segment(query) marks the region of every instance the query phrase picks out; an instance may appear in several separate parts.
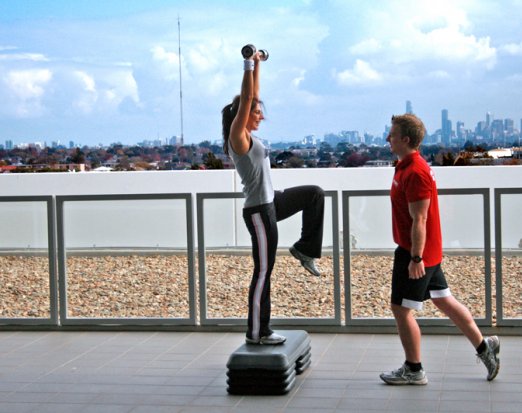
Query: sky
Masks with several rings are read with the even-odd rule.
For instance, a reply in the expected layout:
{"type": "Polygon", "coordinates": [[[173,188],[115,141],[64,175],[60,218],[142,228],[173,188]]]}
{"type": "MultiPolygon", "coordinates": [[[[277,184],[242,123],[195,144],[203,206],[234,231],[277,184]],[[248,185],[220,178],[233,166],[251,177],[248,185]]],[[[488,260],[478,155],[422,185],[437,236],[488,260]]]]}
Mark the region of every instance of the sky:
{"type": "Polygon", "coordinates": [[[322,136],[348,129],[381,136],[392,115],[404,113],[406,100],[411,100],[414,112],[423,119],[430,134],[441,127],[441,109],[447,109],[454,126],[460,120],[471,130],[491,112],[495,119],[512,118],[519,129],[522,116],[522,0],[303,0],[299,1],[213,0],[0,0],[0,144],[9,139],[16,143],[61,141],[92,145],[119,142],[127,144],[181,135],[180,80],[179,62],[181,57],[183,132],[185,143],[221,140],[221,110],[240,90],[243,69],[242,46],[249,43],[269,51],[270,57],[261,67],[261,97],[265,105],[266,119],[256,135],[273,142],[298,140],[308,135],[322,136]],[[178,17],[181,30],[181,55],[178,46],[178,17]]]}

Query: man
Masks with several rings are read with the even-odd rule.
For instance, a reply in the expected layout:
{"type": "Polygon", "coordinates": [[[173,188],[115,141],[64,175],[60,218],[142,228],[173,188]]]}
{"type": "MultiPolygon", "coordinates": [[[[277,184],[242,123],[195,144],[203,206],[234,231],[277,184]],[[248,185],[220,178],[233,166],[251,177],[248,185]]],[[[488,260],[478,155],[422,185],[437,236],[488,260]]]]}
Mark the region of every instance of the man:
{"type": "Polygon", "coordinates": [[[392,151],[398,158],[391,191],[393,237],[398,246],[395,252],[392,280],[391,307],[405,354],[405,362],[399,369],[379,375],[381,379],[388,384],[401,385],[426,385],[428,380],[421,363],[421,333],[412,311],[422,309],[423,301],[431,298],[436,307],[452,320],[476,349],[477,355],[488,369],[487,380],[494,380],[499,370],[499,354],[500,344],[497,336],[483,337],[468,309],[454,298],[451,294],[441,268],[442,254],[442,244],[437,189],[433,172],[419,153],[419,148],[425,133],[425,128],[421,120],[411,113],[392,117],[392,127],[387,138],[392,151]]]}

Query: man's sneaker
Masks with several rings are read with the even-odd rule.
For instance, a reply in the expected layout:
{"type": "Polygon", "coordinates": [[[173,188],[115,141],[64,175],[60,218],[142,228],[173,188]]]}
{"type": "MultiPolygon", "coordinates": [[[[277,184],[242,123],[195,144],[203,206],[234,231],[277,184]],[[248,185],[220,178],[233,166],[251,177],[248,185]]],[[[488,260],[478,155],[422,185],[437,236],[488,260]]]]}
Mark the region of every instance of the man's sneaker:
{"type": "Polygon", "coordinates": [[[267,336],[263,336],[256,340],[248,337],[247,336],[245,340],[247,344],[252,344],[271,345],[275,345],[282,344],[286,341],[286,337],[279,335],[275,333],[273,333],[267,336]]]}
{"type": "Polygon", "coordinates": [[[497,336],[484,337],[486,348],[481,354],[477,354],[478,359],[482,361],[486,367],[488,371],[487,380],[490,381],[494,379],[497,375],[500,367],[500,362],[498,356],[500,348],[500,344],[499,340],[497,336]]]}
{"type": "Polygon", "coordinates": [[[392,385],[424,385],[428,383],[428,379],[427,378],[424,370],[422,368],[420,371],[416,372],[411,371],[409,367],[404,363],[399,369],[386,373],[381,373],[380,378],[386,383],[392,385]]]}
{"type": "Polygon", "coordinates": [[[319,271],[315,265],[315,261],[314,258],[309,257],[306,255],[300,252],[293,246],[289,249],[290,252],[296,259],[300,261],[302,266],[309,272],[313,275],[316,276],[320,276],[320,272],[319,271]]]}

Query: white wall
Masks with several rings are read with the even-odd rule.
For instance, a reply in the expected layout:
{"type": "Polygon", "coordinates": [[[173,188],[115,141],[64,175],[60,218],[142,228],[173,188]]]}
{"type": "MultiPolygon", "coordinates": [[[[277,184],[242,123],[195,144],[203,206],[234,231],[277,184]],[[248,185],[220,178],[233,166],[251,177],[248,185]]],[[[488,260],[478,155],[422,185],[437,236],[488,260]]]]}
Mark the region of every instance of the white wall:
{"type": "MultiPolygon", "coordinates": [[[[85,247],[159,247],[173,248],[186,246],[185,213],[183,201],[143,201],[67,203],[65,210],[66,244],[68,248],[85,247]]],[[[196,193],[211,192],[241,192],[241,181],[233,169],[217,171],[187,171],[79,173],[0,174],[0,196],[188,193],[193,195],[194,215],[196,219],[196,193]]],[[[348,168],[344,169],[272,169],[273,186],[277,189],[306,184],[320,185],[323,189],[337,191],[348,190],[388,190],[391,184],[394,168],[348,168]]],[[[445,248],[483,248],[482,205],[480,196],[440,196],[444,243],[445,248]]],[[[0,242],[0,248],[43,248],[47,245],[46,216],[43,204],[35,205],[0,203],[0,222],[3,232],[0,242]]],[[[439,188],[491,188],[491,224],[494,231],[493,188],[520,188],[522,184],[522,166],[486,166],[482,167],[444,167],[434,168],[439,188]]],[[[350,226],[359,248],[392,248],[389,201],[387,197],[354,199],[350,205],[350,226]]],[[[241,216],[242,200],[208,200],[205,205],[205,244],[212,247],[247,246],[250,241],[241,216]]],[[[520,215],[522,196],[506,196],[503,209],[503,248],[517,248],[522,235],[520,215]]],[[[296,216],[279,225],[280,246],[290,246],[299,235],[300,218],[296,216]]],[[[332,245],[330,205],[328,200],[325,221],[324,246],[332,245]]]]}

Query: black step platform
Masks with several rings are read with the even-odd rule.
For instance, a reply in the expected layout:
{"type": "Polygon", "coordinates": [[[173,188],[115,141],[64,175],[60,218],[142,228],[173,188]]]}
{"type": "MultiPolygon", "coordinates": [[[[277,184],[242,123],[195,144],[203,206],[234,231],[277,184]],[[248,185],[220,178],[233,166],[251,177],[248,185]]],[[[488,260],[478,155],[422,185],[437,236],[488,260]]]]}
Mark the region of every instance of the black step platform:
{"type": "Polygon", "coordinates": [[[301,374],[311,363],[311,341],[306,331],[300,330],[283,330],[276,333],[287,337],[286,342],[280,345],[274,345],[242,344],[229,358],[227,365],[228,370],[227,391],[231,394],[264,394],[269,395],[286,394],[294,387],[296,375],[301,374]]]}

